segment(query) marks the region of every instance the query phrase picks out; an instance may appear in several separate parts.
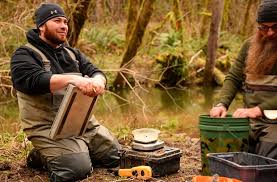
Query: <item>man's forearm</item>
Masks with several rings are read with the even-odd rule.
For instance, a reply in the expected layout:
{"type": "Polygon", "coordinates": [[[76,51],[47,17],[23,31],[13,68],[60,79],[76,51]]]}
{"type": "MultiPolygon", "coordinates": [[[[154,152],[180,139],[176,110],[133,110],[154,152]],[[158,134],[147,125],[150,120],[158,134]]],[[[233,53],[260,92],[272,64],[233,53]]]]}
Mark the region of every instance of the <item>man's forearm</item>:
{"type": "Polygon", "coordinates": [[[74,83],[74,80],[79,76],[73,75],[67,75],[57,74],[53,74],[50,79],[50,90],[52,93],[64,88],[68,86],[68,84],[73,83],[74,83]]]}

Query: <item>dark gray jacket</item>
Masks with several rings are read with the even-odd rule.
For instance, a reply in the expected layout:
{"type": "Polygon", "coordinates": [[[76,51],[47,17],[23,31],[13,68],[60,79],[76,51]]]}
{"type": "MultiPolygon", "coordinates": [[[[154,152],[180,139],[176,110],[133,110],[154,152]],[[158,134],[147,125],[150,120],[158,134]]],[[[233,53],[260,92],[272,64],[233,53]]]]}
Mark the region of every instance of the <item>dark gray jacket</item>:
{"type": "Polygon", "coordinates": [[[77,63],[71,58],[68,52],[64,48],[65,44],[56,49],[53,48],[47,44],[41,39],[39,38],[38,31],[34,29],[27,32],[26,36],[29,43],[30,43],[40,50],[49,60],[51,64],[51,71],[45,71],[42,60],[39,54],[38,54],[33,50],[25,46],[19,47],[14,53],[11,59],[11,74],[14,88],[19,91],[29,94],[41,94],[50,93],[50,79],[53,74],[59,74],[73,72],[79,72],[90,77],[98,73],[105,75],[97,68],[78,50],[68,47],[67,48],[73,51],[78,61],[77,63]]]}

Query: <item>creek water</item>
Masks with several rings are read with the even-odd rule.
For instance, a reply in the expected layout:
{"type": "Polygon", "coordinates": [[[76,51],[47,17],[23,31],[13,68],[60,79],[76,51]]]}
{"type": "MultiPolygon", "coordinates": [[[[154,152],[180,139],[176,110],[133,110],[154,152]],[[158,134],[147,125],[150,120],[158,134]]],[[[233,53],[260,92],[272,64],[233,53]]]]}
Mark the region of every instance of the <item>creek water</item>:
{"type": "MultiPolygon", "coordinates": [[[[217,89],[194,88],[184,89],[164,89],[152,88],[148,89],[136,88],[133,90],[122,90],[115,93],[109,91],[99,98],[93,112],[97,119],[108,128],[114,131],[118,131],[122,133],[130,131],[130,129],[146,127],[151,127],[159,129],[173,130],[180,133],[185,132],[193,136],[197,136],[199,134],[198,129],[198,119],[200,114],[207,114],[215,101],[218,97],[219,90],[217,89]]],[[[18,109],[16,100],[6,103],[0,101],[0,133],[14,133],[20,130],[20,120],[18,117],[18,109]]],[[[230,114],[237,107],[242,105],[242,100],[240,94],[232,104],[229,110],[230,114]]]]}

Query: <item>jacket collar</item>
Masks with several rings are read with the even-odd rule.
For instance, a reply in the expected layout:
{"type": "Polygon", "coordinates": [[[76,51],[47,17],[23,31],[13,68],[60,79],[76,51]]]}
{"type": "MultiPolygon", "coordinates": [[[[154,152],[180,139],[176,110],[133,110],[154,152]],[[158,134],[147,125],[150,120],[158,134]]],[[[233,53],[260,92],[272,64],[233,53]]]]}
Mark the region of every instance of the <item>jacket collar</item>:
{"type": "Polygon", "coordinates": [[[50,51],[55,51],[53,52],[61,50],[64,46],[64,44],[61,44],[61,46],[57,48],[54,48],[45,42],[39,37],[39,33],[37,29],[33,29],[29,30],[26,34],[26,35],[28,42],[37,47],[50,51]]]}

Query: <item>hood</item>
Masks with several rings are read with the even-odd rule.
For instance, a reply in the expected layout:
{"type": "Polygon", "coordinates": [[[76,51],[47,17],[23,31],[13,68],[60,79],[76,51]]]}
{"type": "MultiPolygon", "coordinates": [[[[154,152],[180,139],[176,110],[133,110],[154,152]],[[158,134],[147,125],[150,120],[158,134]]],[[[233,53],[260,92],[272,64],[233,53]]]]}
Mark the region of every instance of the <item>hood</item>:
{"type": "Polygon", "coordinates": [[[26,35],[28,42],[35,46],[39,48],[44,49],[49,51],[49,49],[52,51],[56,51],[60,50],[63,46],[63,44],[58,48],[54,48],[50,46],[50,45],[45,42],[39,37],[39,33],[37,29],[33,29],[29,30],[26,34],[26,35]]]}
{"type": "Polygon", "coordinates": [[[37,29],[30,29],[26,34],[27,39],[29,43],[30,43],[39,49],[50,59],[49,57],[51,57],[53,59],[57,60],[56,53],[62,51],[62,50],[64,46],[63,44],[59,47],[58,48],[54,48],[45,42],[39,37],[39,33],[37,29]]]}

